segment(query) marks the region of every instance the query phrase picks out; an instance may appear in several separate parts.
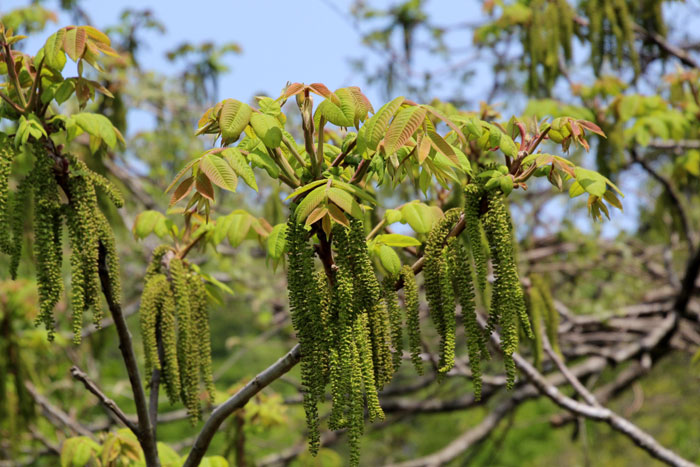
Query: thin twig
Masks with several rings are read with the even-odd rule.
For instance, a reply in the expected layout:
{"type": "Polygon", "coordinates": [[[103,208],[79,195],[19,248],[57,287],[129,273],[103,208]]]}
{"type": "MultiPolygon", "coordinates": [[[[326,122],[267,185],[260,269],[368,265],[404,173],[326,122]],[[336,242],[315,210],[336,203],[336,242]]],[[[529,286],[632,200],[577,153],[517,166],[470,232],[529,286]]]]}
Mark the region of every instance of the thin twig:
{"type": "Polygon", "coordinates": [[[673,185],[672,182],[658,172],[644,159],[638,155],[637,151],[634,148],[629,151],[633,161],[640,165],[645,171],[661,184],[679,215],[683,231],[688,243],[689,250],[692,252],[695,244],[695,235],[687,212],[682,198],[673,185]]]}
{"type": "Polygon", "coordinates": [[[86,389],[97,397],[104,406],[110,411],[128,428],[137,436],[139,435],[138,427],[118,406],[115,402],[104,394],[96,384],[89,377],[86,373],[76,366],[72,366],[70,370],[72,376],[79,381],[82,382],[86,389]]]}
{"type": "Polygon", "coordinates": [[[75,433],[82,436],[86,436],[92,439],[96,439],[93,433],[69,416],[69,415],[59,408],[50,403],[48,399],[40,393],[32,383],[28,381],[25,381],[24,385],[34,400],[42,409],[47,416],[57,421],[75,433]]]}

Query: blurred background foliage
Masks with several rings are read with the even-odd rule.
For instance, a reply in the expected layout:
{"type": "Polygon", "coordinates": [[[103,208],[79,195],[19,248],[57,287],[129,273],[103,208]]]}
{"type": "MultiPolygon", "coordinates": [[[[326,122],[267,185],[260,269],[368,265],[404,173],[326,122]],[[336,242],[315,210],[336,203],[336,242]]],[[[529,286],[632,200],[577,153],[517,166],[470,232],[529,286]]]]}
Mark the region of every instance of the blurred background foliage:
{"type": "MultiPolygon", "coordinates": [[[[618,182],[625,193],[625,211],[602,228],[587,221],[585,202],[543,195],[548,189],[544,180],[510,197],[520,243],[522,275],[535,271],[549,276],[554,297],[577,315],[611,314],[674,286],[673,271],[682,271],[688,254],[687,242],[696,239],[700,220],[700,103],[700,70],[692,66],[700,46],[698,20],[700,9],[696,2],[630,1],[626,25],[595,17],[600,0],[446,2],[415,0],[405,1],[312,2],[319,22],[327,15],[342,15],[361,38],[364,48],[350,51],[338,44],[353,70],[353,82],[385,98],[403,94],[409,98],[478,112],[483,118],[514,114],[538,117],[568,115],[595,121],[609,136],[595,139],[590,153],[571,148],[571,160],[592,165],[618,182]],[[690,62],[676,59],[653,37],[682,46],[690,62]],[[528,251],[549,246],[554,250],[544,258],[530,259],[528,251]],[[644,165],[671,182],[674,190],[667,190],[644,165]],[[676,207],[683,203],[686,220],[676,207]]],[[[125,9],[118,22],[106,29],[121,57],[108,64],[105,85],[115,98],[97,97],[87,109],[107,116],[127,137],[126,150],[101,150],[86,159],[92,168],[107,175],[128,195],[125,209],[102,205],[116,231],[123,270],[124,303],[132,331],[138,329],[137,311],[144,270],[157,237],[136,241],[130,230],[139,211],[167,207],[166,185],[190,157],[205,150],[203,139],[193,136],[201,112],[225,96],[253,100],[219,84],[225,74],[257,73],[236,68],[237,58],[254,38],[241,36],[240,43],[188,42],[185,31],[165,55],[176,71],[165,76],[141,58],[149,38],[168,28],[148,9],[125,9]],[[155,125],[143,129],[133,115],[151,115],[155,125]]],[[[61,441],[83,433],[66,426],[57,431],[55,418],[92,420],[87,434],[114,423],[67,371],[73,363],[87,369],[127,413],[135,412],[114,335],[110,330],[87,329],[79,350],[70,343],[67,303],[61,302],[57,314],[60,332],[54,344],[47,343],[44,330],[33,326],[37,301],[31,262],[22,262],[19,282],[0,281],[0,371],[9,375],[0,405],[0,459],[17,459],[19,464],[55,466],[61,441]]],[[[259,240],[249,240],[234,248],[224,245],[191,255],[194,262],[233,291],[233,295],[211,288],[218,302],[211,312],[214,372],[219,402],[289,349],[295,342],[287,312],[284,266],[272,267],[259,240]]],[[[492,436],[458,458],[453,465],[593,465],[626,466],[652,465],[656,462],[605,426],[584,420],[554,429],[549,420],[559,412],[548,400],[528,401],[504,420],[492,436]]],[[[610,405],[686,458],[700,462],[700,369],[691,363],[692,351],[666,357],[610,405]]],[[[225,456],[232,465],[265,465],[265,457],[304,443],[304,414],[298,399],[299,376],[297,368],[267,389],[227,422],[209,452],[225,456]]],[[[427,414],[393,413],[386,423],[368,427],[363,450],[363,465],[410,459],[438,450],[459,433],[479,423],[494,403],[490,400],[478,409],[427,414]]],[[[3,24],[23,34],[59,28],[65,19],[83,24],[92,21],[81,1],[29,2],[22,8],[1,12],[3,24]]],[[[242,208],[274,225],[287,219],[279,188],[263,177],[257,193],[249,189],[222,193],[214,209],[221,216],[242,208]]],[[[159,437],[177,451],[186,452],[196,431],[164,400],[160,412],[173,411],[176,420],[159,425],[159,437]]],[[[469,379],[456,376],[439,385],[433,382],[411,395],[417,399],[451,399],[471,391],[469,379]]],[[[343,466],[344,442],[323,449],[315,460],[301,449],[291,465],[343,466]]],[[[417,188],[404,185],[396,190],[381,188],[397,204],[422,196],[417,188]]],[[[289,31],[261,30],[261,34],[284,34],[284,40],[294,41],[293,13],[289,31]]],[[[416,379],[406,367],[397,375],[397,388],[416,379]]],[[[600,384],[613,379],[620,369],[612,368],[597,376],[600,384]]],[[[72,149],[88,155],[87,140],[72,149]]],[[[279,67],[280,89],[290,77],[279,67]]],[[[141,352],[140,336],[135,332],[135,348],[141,352]]],[[[488,375],[499,372],[496,361],[488,375]]],[[[2,256],[0,270],[9,264],[2,256]]]]}

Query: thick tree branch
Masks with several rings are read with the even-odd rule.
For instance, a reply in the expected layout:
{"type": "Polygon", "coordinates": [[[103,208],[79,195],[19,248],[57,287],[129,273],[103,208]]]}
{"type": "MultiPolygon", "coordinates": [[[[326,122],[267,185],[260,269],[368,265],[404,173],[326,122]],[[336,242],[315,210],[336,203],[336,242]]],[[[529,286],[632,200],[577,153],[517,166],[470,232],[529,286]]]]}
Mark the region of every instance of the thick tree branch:
{"type": "Polygon", "coordinates": [[[144,453],[145,460],[148,466],[160,466],[157,452],[156,441],[153,434],[153,427],[148,410],[148,405],[132,343],[131,335],[120,305],[115,301],[109,277],[109,272],[106,260],[106,248],[100,243],[99,247],[98,270],[103,292],[115,325],[119,341],[119,346],[127,371],[134,398],[138,419],[138,438],[144,453]]]}
{"type": "Polygon", "coordinates": [[[182,467],[195,467],[200,463],[212,439],[225,419],[234,412],[245,405],[254,395],[294,367],[300,361],[301,355],[300,346],[297,344],[283,357],[258,375],[235,394],[214,410],[203,426],[185,462],[182,467]]]}

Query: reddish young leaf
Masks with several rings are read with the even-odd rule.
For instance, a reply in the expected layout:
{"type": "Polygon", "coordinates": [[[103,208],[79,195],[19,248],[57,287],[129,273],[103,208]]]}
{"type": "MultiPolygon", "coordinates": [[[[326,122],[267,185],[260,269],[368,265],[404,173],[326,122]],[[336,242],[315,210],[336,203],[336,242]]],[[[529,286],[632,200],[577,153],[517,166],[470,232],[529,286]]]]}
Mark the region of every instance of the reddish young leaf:
{"type": "Polygon", "coordinates": [[[169,205],[171,206],[177,203],[186,197],[191,191],[193,187],[194,183],[194,177],[190,177],[186,179],[176,188],[171,197],[169,205]]]}
{"type": "Polygon", "coordinates": [[[197,176],[195,184],[198,193],[200,193],[203,197],[208,199],[214,202],[214,192],[213,187],[211,182],[207,176],[203,171],[200,171],[197,176]]]}

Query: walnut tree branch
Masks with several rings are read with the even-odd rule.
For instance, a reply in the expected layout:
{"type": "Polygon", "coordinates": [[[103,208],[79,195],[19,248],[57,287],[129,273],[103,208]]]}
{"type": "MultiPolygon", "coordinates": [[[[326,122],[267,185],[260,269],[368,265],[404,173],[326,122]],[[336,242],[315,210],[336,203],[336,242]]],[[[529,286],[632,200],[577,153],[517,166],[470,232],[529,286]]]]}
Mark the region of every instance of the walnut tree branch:
{"type": "Polygon", "coordinates": [[[72,366],[70,370],[72,376],[79,381],[82,382],[86,389],[97,397],[104,406],[110,411],[127,427],[137,436],[139,435],[138,427],[118,406],[115,402],[104,394],[100,389],[89,377],[86,373],[76,366],[72,366]]]}

